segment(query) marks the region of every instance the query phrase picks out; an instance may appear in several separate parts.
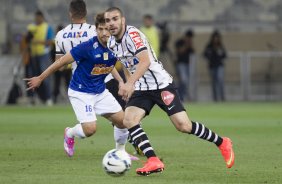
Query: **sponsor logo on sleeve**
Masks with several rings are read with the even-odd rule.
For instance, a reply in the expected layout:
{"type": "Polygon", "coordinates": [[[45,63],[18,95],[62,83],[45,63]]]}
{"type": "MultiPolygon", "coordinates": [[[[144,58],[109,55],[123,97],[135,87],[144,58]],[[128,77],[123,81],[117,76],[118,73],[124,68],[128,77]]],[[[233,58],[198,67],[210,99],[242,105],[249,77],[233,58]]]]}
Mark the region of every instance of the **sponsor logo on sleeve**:
{"type": "Polygon", "coordinates": [[[142,39],[140,35],[137,31],[133,31],[135,32],[130,32],[129,34],[133,41],[137,50],[142,47],[144,47],[144,44],[142,39]]]}

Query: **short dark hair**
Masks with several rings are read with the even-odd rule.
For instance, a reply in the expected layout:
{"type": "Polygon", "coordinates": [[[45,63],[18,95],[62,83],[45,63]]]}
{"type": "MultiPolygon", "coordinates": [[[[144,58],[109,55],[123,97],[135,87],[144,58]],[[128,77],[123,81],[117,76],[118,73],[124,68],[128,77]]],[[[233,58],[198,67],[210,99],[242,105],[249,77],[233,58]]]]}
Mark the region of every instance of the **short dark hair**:
{"type": "Polygon", "coordinates": [[[185,36],[188,37],[192,38],[194,35],[194,31],[192,29],[188,29],[185,33],[185,36]]]}
{"type": "Polygon", "coordinates": [[[87,14],[87,11],[85,2],[82,0],[72,0],[70,3],[69,7],[69,11],[72,15],[73,18],[82,19],[80,18],[85,18],[87,14]]]}
{"type": "Polygon", "coordinates": [[[63,29],[64,28],[63,24],[58,24],[56,28],[56,30],[57,32],[63,29]]]}
{"type": "Polygon", "coordinates": [[[117,7],[112,7],[108,8],[105,12],[107,12],[118,11],[120,14],[122,18],[124,16],[123,13],[121,9],[117,7]]]}
{"type": "Polygon", "coordinates": [[[153,20],[153,16],[149,14],[146,14],[142,17],[145,19],[153,20]]]}
{"type": "Polygon", "coordinates": [[[40,16],[44,18],[44,15],[42,11],[41,10],[37,10],[35,13],[36,16],[40,16]]]}
{"type": "Polygon", "coordinates": [[[220,31],[216,29],[217,30],[214,30],[211,36],[212,37],[221,37],[221,35],[220,31]]]}
{"type": "Polygon", "coordinates": [[[105,20],[104,13],[100,13],[96,15],[95,20],[95,24],[96,28],[101,24],[105,24],[105,20]]]}

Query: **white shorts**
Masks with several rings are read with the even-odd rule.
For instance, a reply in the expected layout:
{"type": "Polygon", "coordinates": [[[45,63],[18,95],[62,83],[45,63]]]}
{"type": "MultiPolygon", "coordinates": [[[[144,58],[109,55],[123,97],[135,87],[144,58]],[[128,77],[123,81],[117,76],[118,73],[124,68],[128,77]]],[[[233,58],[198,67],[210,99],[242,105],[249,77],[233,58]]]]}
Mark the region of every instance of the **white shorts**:
{"type": "Polygon", "coordinates": [[[118,102],[117,101],[110,92],[106,89],[105,90],[105,91],[100,94],[94,94],[86,93],[75,91],[69,88],[68,91],[68,95],[74,111],[76,115],[77,119],[80,123],[91,122],[96,121],[97,119],[96,114],[98,115],[102,115],[110,113],[116,113],[122,110],[122,109],[118,102]]]}

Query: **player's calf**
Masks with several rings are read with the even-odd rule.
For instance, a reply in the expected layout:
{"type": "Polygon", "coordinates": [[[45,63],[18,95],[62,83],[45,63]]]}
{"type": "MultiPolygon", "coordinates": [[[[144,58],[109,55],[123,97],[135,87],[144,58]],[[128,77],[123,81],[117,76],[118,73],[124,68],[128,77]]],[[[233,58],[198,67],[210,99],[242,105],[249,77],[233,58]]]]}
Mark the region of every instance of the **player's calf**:
{"type": "Polygon", "coordinates": [[[82,123],[81,125],[84,133],[86,137],[89,137],[96,133],[96,122],[89,122],[85,123],[82,123]]]}

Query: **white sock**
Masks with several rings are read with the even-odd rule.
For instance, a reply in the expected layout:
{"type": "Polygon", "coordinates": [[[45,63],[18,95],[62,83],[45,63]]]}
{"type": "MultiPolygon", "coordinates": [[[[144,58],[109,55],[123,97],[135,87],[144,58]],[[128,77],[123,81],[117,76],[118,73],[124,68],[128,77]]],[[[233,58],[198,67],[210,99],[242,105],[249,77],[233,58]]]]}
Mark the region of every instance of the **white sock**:
{"type": "Polygon", "coordinates": [[[115,126],[114,127],[114,137],[116,144],[116,148],[117,150],[121,150],[125,151],[125,144],[126,144],[129,132],[128,131],[126,128],[122,129],[118,128],[115,126]]]}
{"type": "Polygon", "coordinates": [[[77,124],[77,125],[71,128],[70,127],[66,133],[68,137],[72,138],[76,137],[80,138],[84,138],[86,137],[82,128],[81,124],[77,124]]]}

